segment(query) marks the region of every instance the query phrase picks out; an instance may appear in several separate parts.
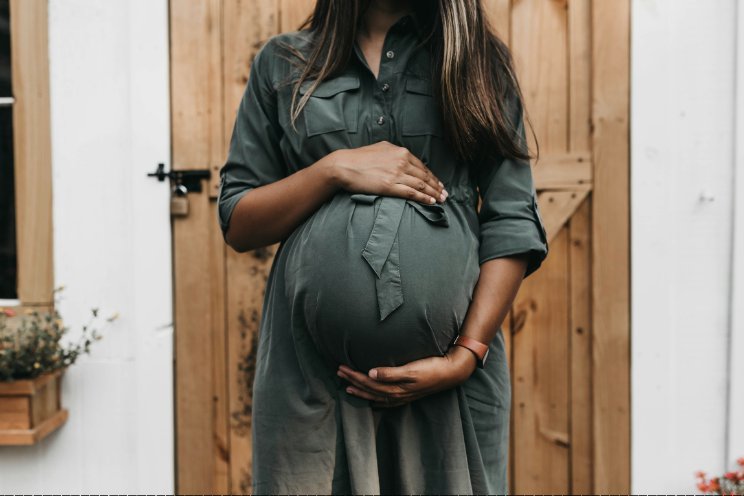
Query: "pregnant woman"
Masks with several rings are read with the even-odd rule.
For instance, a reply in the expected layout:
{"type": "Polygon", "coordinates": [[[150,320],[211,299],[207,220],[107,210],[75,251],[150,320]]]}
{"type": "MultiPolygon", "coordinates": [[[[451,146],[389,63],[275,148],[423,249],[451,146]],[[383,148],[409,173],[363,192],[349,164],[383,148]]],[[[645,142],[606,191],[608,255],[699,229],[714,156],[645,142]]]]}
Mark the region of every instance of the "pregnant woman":
{"type": "Polygon", "coordinates": [[[507,47],[491,32],[479,0],[318,0],[313,14],[298,31],[274,35],[258,49],[237,114],[227,160],[222,168],[218,211],[225,242],[240,253],[281,241],[269,275],[260,325],[253,399],[253,493],[507,493],[506,475],[511,387],[501,325],[523,279],[538,269],[549,251],[529,166],[521,94],[507,47]]]}

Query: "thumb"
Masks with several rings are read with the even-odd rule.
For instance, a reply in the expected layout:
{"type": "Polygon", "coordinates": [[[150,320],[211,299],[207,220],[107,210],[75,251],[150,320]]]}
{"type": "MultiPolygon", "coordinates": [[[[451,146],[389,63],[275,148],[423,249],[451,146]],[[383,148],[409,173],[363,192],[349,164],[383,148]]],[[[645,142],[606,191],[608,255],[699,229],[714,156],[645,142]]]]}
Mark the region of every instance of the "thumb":
{"type": "Polygon", "coordinates": [[[370,378],[382,382],[402,382],[410,379],[407,367],[403,366],[398,367],[379,367],[371,369],[368,374],[370,378]]]}

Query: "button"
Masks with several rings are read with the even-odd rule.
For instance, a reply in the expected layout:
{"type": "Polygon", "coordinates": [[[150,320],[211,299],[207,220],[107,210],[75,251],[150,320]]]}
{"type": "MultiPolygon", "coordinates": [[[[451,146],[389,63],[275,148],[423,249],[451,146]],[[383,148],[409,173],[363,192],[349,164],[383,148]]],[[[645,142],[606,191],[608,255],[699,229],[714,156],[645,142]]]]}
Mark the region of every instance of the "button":
{"type": "Polygon", "coordinates": [[[395,56],[394,51],[390,50],[386,52],[386,57],[389,59],[391,59],[395,56]]]}
{"type": "Polygon", "coordinates": [[[384,115],[383,117],[382,115],[378,117],[377,122],[380,125],[384,124],[385,118],[384,120],[384,115]]]}
{"type": "Polygon", "coordinates": [[[390,86],[388,83],[384,83],[381,88],[383,92],[385,92],[389,90],[390,86]]]}

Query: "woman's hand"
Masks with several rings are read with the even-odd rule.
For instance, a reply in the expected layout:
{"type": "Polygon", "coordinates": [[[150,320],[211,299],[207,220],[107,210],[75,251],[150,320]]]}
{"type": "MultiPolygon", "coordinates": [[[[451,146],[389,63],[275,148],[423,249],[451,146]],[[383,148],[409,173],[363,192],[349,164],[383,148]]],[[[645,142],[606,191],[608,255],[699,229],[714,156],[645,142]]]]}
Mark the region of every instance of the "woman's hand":
{"type": "Polygon", "coordinates": [[[364,193],[400,197],[417,201],[426,204],[431,204],[437,201],[444,202],[448,195],[443,185],[425,164],[407,149],[382,140],[373,144],[352,149],[340,149],[332,152],[333,176],[340,187],[353,193],[364,193]]]}
{"type": "Polygon", "coordinates": [[[375,406],[395,407],[442,390],[452,388],[466,381],[474,371],[477,365],[476,357],[471,351],[460,346],[452,346],[443,357],[435,356],[414,361],[399,367],[377,367],[370,370],[368,376],[343,365],[339,366],[338,375],[352,384],[347,388],[347,393],[372,401],[375,406]]]}

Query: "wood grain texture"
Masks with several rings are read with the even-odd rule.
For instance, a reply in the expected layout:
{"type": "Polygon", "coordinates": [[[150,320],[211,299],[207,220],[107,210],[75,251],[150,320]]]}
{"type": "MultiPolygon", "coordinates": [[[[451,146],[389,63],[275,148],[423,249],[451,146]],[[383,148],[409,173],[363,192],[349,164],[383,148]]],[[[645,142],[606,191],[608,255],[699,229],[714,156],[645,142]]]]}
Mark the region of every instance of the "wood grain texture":
{"type": "MultiPolygon", "coordinates": [[[[226,404],[225,396],[224,343],[215,333],[225,329],[219,320],[225,318],[222,301],[223,279],[214,272],[223,266],[224,248],[214,242],[216,214],[207,194],[189,194],[189,216],[173,219],[175,313],[177,476],[177,493],[225,493],[228,488],[226,404]]],[[[173,168],[182,170],[207,168],[221,160],[225,153],[224,147],[222,101],[222,3],[218,0],[183,0],[171,3],[171,75],[173,168]]]]}
{"type": "MultiPolygon", "coordinates": [[[[514,0],[512,4],[511,47],[517,74],[524,94],[528,128],[531,122],[539,144],[541,154],[563,153],[568,151],[569,119],[567,49],[567,0],[514,0]]],[[[535,150],[535,139],[528,129],[527,136],[530,149],[535,150]]]]}
{"type": "Polygon", "coordinates": [[[591,0],[571,0],[568,4],[568,67],[569,81],[568,85],[569,95],[569,151],[580,154],[591,154],[591,148],[591,5],[591,0]]]}
{"type": "Polygon", "coordinates": [[[553,241],[573,215],[578,207],[587,195],[589,191],[583,190],[576,191],[546,191],[538,194],[538,201],[541,206],[542,215],[546,230],[549,244],[553,241]]]}
{"type": "Polygon", "coordinates": [[[593,462],[592,399],[592,371],[591,278],[591,197],[583,200],[572,216],[569,225],[570,326],[569,331],[570,365],[570,417],[571,461],[570,472],[572,494],[591,494],[593,490],[593,462]]]}
{"type": "MultiPolygon", "coordinates": [[[[226,320],[227,359],[225,371],[228,385],[229,435],[229,469],[230,493],[243,494],[250,492],[252,455],[251,448],[251,401],[253,377],[255,366],[255,351],[265,286],[276,246],[240,254],[225,244],[220,237],[215,243],[222,244],[225,262],[222,275],[225,285],[224,313],[226,320]]],[[[256,53],[269,37],[279,32],[280,9],[278,3],[272,0],[251,1],[243,0],[223,0],[224,11],[222,29],[224,67],[223,71],[224,97],[224,151],[227,149],[238,106],[250,74],[250,68],[256,53]]]]}
{"type": "Polygon", "coordinates": [[[552,189],[567,190],[591,190],[593,166],[590,153],[578,153],[576,154],[552,154],[539,160],[533,167],[533,179],[538,190],[552,189]]]}
{"type": "Polygon", "coordinates": [[[626,0],[592,0],[592,100],[594,175],[592,226],[592,275],[593,355],[594,449],[595,493],[630,493],[630,401],[629,256],[629,36],[630,2],[626,0]]]}
{"type": "Polygon", "coordinates": [[[512,329],[513,355],[513,403],[514,487],[515,494],[569,494],[569,431],[568,408],[569,397],[568,326],[569,289],[567,280],[569,247],[567,229],[563,228],[551,244],[552,255],[543,263],[537,278],[531,276],[524,281],[514,308],[515,323],[512,329]]]}
{"type": "Polygon", "coordinates": [[[297,30],[300,25],[313,11],[316,2],[312,0],[279,0],[280,10],[280,18],[278,27],[280,32],[288,32],[297,30]]]}
{"type": "Polygon", "coordinates": [[[22,305],[51,305],[53,301],[53,253],[51,143],[48,41],[48,9],[47,0],[11,0],[10,9],[13,26],[11,33],[12,82],[15,100],[13,118],[16,210],[16,225],[18,280],[18,298],[22,305]]]}

